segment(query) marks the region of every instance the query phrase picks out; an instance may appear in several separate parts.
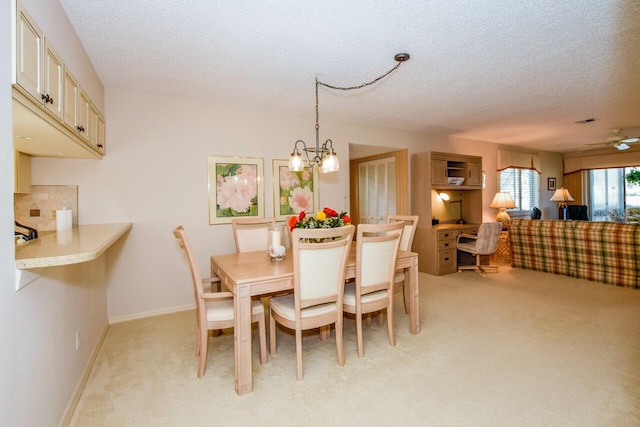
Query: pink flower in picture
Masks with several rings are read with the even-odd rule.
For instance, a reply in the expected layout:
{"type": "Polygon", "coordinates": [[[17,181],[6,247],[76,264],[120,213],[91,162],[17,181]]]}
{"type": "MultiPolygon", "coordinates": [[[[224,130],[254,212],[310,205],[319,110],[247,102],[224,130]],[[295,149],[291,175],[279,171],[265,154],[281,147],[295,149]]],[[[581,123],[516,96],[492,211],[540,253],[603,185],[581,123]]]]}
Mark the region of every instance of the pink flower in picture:
{"type": "Polygon", "coordinates": [[[291,191],[290,195],[288,199],[289,206],[293,209],[294,212],[309,211],[313,211],[313,193],[309,187],[297,187],[291,191]]]}
{"type": "Polygon", "coordinates": [[[291,188],[299,186],[299,182],[298,178],[295,173],[289,171],[288,168],[282,167],[279,174],[280,176],[280,188],[286,191],[290,190],[291,188]]]}
{"type": "Polygon", "coordinates": [[[236,175],[224,176],[217,175],[217,203],[221,209],[231,208],[237,212],[245,212],[249,210],[253,203],[253,199],[257,196],[257,172],[255,166],[247,165],[243,165],[238,168],[236,175]]]}

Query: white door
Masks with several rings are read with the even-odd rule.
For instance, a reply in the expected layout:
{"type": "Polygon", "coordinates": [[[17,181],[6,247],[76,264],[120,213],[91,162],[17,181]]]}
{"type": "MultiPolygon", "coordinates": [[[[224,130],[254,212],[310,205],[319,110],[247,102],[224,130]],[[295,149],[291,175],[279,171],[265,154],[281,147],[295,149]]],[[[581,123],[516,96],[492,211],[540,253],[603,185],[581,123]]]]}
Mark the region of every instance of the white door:
{"type": "Polygon", "coordinates": [[[391,157],[365,162],[359,163],[359,212],[360,214],[359,223],[385,223],[387,215],[396,213],[396,184],[395,157],[391,157]]]}

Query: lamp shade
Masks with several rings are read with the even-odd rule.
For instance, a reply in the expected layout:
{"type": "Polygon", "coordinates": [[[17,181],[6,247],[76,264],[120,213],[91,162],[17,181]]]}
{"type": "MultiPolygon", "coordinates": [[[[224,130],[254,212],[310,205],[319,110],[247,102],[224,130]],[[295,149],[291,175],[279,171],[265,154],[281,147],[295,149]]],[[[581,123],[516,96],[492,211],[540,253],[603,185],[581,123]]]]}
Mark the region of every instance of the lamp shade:
{"type": "Polygon", "coordinates": [[[558,188],[554,193],[550,201],[561,202],[574,201],[573,197],[572,197],[567,189],[563,188],[558,188]]]}
{"type": "Polygon", "coordinates": [[[515,204],[509,192],[497,192],[494,198],[490,205],[491,208],[514,208],[515,204]]]}

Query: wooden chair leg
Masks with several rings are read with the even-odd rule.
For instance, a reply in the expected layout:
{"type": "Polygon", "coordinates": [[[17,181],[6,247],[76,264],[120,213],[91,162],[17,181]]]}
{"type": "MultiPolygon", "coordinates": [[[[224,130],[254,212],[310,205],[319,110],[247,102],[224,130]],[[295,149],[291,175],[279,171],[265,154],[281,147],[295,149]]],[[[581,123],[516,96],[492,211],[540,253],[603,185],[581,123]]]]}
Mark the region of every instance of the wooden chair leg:
{"type": "Polygon", "coordinates": [[[391,304],[390,305],[386,310],[387,318],[387,323],[388,329],[389,341],[392,346],[395,346],[395,338],[393,322],[393,308],[391,304]]]}
{"type": "Polygon", "coordinates": [[[197,376],[199,378],[203,376],[205,371],[208,348],[208,330],[200,330],[200,338],[199,336],[200,345],[199,343],[200,351],[199,364],[197,376]]]}
{"type": "Polygon", "coordinates": [[[342,314],[340,314],[335,324],[336,341],[338,360],[339,366],[344,366],[345,362],[344,352],[343,335],[343,318],[342,314]]]}
{"type": "Polygon", "coordinates": [[[270,354],[273,355],[276,353],[276,324],[275,320],[271,314],[270,313],[269,338],[269,342],[270,354]]]}
{"type": "Polygon", "coordinates": [[[302,332],[300,329],[296,329],[296,353],[297,375],[297,379],[302,381],[303,377],[302,353],[302,332]]]}
{"type": "Polygon", "coordinates": [[[363,322],[361,313],[357,314],[356,313],[357,345],[358,356],[359,358],[363,357],[363,338],[362,336],[363,332],[363,328],[362,324],[363,322]]]}
{"type": "Polygon", "coordinates": [[[260,360],[260,364],[266,364],[268,360],[267,352],[266,335],[266,321],[264,317],[264,314],[260,314],[260,317],[258,321],[259,342],[260,360]]]}

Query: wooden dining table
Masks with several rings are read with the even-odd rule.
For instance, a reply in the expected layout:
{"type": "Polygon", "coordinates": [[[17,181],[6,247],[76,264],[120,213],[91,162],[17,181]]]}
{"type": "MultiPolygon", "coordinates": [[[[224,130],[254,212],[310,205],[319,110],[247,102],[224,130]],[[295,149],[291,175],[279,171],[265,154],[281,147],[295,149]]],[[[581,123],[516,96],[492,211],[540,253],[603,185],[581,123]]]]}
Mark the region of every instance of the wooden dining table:
{"type": "MultiPolygon", "coordinates": [[[[252,392],[252,327],[251,323],[252,297],[265,296],[280,292],[293,290],[293,257],[290,253],[280,262],[272,262],[266,251],[253,252],[237,253],[211,256],[211,274],[220,278],[222,284],[232,292],[234,297],[235,323],[234,338],[235,360],[235,382],[236,392],[240,395],[252,392]]],[[[406,269],[404,291],[407,294],[408,308],[410,319],[409,326],[411,334],[417,334],[419,330],[418,269],[418,253],[399,250],[395,268],[406,269]]],[[[355,278],[356,262],[356,248],[354,244],[351,248],[347,265],[346,278],[355,278]]]]}

